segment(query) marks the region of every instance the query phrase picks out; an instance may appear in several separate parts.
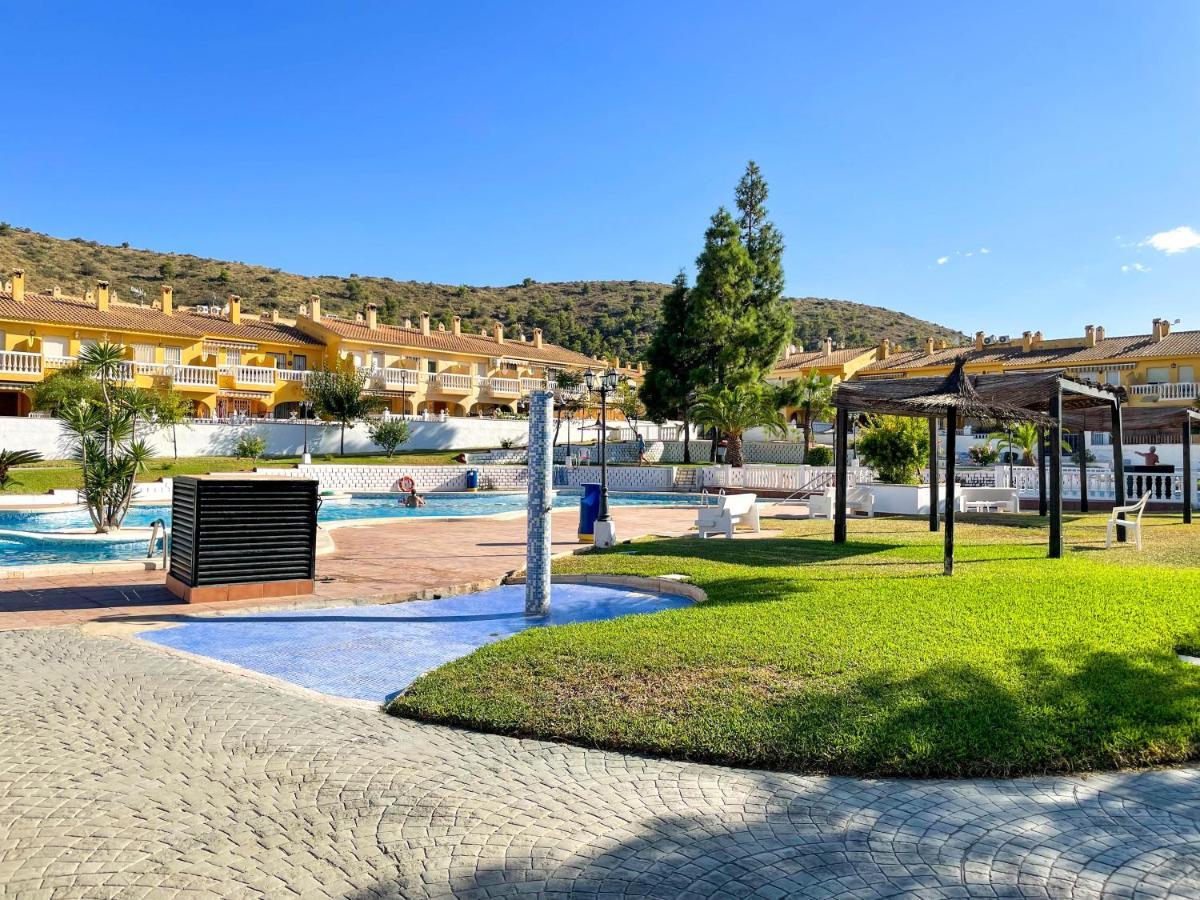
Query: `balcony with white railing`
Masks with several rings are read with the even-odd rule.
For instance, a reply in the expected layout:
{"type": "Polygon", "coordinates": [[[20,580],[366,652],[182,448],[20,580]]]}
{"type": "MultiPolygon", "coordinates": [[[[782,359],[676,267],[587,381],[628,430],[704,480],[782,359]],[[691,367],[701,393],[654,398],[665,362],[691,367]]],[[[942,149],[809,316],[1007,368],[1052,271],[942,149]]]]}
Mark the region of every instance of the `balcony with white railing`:
{"type": "Polygon", "coordinates": [[[27,376],[40,376],[42,372],[42,355],[38,353],[11,351],[1,351],[0,356],[0,373],[27,376]]]}
{"type": "Polygon", "coordinates": [[[1193,401],[1200,398],[1200,386],[1195,382],[1178,382],[1172,383],[1161,383],[1130,385],[1128,389],[1131,396],[1171,401],[1193,401]]]}
{"type": "Polygon", "coordinates": [[[431,386],[443,392],[464,394],[469,393],[473,390],[475,382],[471,375],[464,374],[443,372],[432,377],[431,386]]]}
{"type": "Polygon", "coordinates": [[[45,370],[57,370],[67,368],[78,363],[77,357],[69,356],[52,356],[46,355],[43,360],[43,365],[45,370]]]}
{"type": "Polygon", "coordinates": [[[184,365],[168,365],[165,370],[165,374],[171,377],[173,382],[176,386],[189,387],[216,388],[218,383],[218,371],[215,367],[184,365]]]}
{"type": "Polygon", "coordinates": [[[168,367],[166,363],[146,362],[141,362],[135,361],[134,366],[135,373],[141,375],[160,376],[165,374],[168,367]]]}
{"type": "Polygon", "coordinates": [[[301,382],[305,381],[309,377],[311,370],[277,369],[275,371],[278,378],[283,381],[301,382]]]}
{"type": "Polygon", "coordinates": [[[276,378],[277,369],[270,367],[248,366],[237,365],[233,366],[224,366],[219,369],[220,374],[233,377],[236,383],[240,385],[248,385],[264,387],[274,387],[276,378]]]}
{"type": "Polygon", "coordinates": [[[508,395],[515,396],[521,394],[521,381],[517,378],[494,378],[481,379],[484,390],[491,395],[508,395]]]}
{"type": "Polygon", "coordinates": [[[530,393],[534,391],[547,390],[547,381],[544,379],[526,377],[519,379],[522,393],[530,393]]]}

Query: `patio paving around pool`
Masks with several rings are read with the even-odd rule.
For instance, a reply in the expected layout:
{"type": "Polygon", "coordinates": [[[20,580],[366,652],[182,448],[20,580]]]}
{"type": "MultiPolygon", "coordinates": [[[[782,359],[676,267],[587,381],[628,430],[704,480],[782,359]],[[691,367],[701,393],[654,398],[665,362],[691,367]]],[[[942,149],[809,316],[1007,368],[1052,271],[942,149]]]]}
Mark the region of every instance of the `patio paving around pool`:
{"type": "MultiPolygon", "coordinates": [[[[526,522],[524,516],[435,520],[409,519],[381,525],[345,526],[332,530],[336,552],[318,557],[315,595],[269,601],[253,600],[184,605],[165,589],[163,571],[125,571],[0,580],[0,630],[75,624],[98,620],[236,611],[255,608],[308,606],[313,607],[403,601],[432,591],[461,592],[493,586],[506,575],[525,566],[526,522]]],[[[654,534],[673,536],[689,532],[695,520],[695,508],[628,507],[612,508],[621,540],[654,534]]],[[[553,514],[554,553],[570,553],[585,546],[576,540],[577,512],[561,509],[553,514]]]]}
{"type": "Polygon", "coordinates": [[[550,615],[536,619],[523,615],[525,585],[506,585],[480,592],[412,603],[250,613],[240,615],[197,618],[177,626],[139,633],[139,637],[158,645],[212,658],[336,697],[381,702],[402,691],[423,674],[489,644],[530,628],[595,621],[685,607],[691,602],[683,597],[651,594],[619,587],[578,584],[557,584],[553,586],[550,615]]]}

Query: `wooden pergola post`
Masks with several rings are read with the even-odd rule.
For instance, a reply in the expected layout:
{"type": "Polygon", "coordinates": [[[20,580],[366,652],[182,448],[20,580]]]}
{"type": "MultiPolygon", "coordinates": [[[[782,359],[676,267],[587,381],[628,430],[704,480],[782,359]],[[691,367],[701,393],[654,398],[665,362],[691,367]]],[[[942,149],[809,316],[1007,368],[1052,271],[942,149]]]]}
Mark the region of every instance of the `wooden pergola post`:
{"type": "Polygon", "coordinates": [[[954,562],[955,489],[955,452],[957,421],[957,411],[953,408],[948,408],[946,419],[946,431],[947,435],[946,446],[945,483],[946,482],[944,519],[945,523],[944,536],[944,574],[948,576],[953,574],[954,562]]]}
{"type": "Polygon", "coordinates": [[[929,448],[930,501],[929,518],[929,530],[936,533],[939,528],[939,512],[938,508],[939,496],[939,485],[937,447],[937,433],[938,421],[937,417],[929,417],[929,448]]]}
{"type": "Polygon", "coordinates": [[[1039,501],[1039,516],[1044,517],[1048,514],[1046,463],[1046,449],[1047,445],[1045,427],[1040,425],[1037,430],[1038,438],[1038,457],[1037,461],[1038,469],[1039,501]]]}
{"type": "Polygon", "coordinates": [[[1185,414],[1182,426],[1182,433],[1183,445],[1182,449],[1183,469],[1183,524],[1192,524],[1192,506],[1194,479],[1192,472],[1192,426],[1190,414],[1185,414]]]}
{"type": "Polygon", "coordinates": [[[834,543],[845,543],[847,533],[846,524],[847,516],[849,411],[844,408],[839,408],[836,415],[835,426],[835,498],[834,543]]]}
{"type": "Polygon", "coordinates": [[[1079,436],[1078,462],[1080,473],[1080,513],[1089,513],[1089,506],[1087,476],[1087,451],[1085,438],[1087,434],[1086,429],[1080,429],[1079,436]]]}
{"type": "MultiPolygon", "coordinates": [[[[1120,399],[1114,399],[1111,409],[1111,442],[1113,450],[1114,488],[1114,506],[1123,506],[1126,502],[1126,488],[1123,453],[1123,426],[1120,399]]],[[[1126,540],[1126,528],[1116,528],[1117,541],[1123,544],[1126,540]]],[[[1117,518],[1124,520],[1125,516],[1122,512],[1117,518]]]]}
{"type": "Polygon", "coordinates": [[[1048,554],[1050,558],[1061,558],[1063,553],[1062,520],[1062,389],[1057,385],[1049,400],[1049,414],[1052,420],[1049,438],[1049,513],[1050,517],[1049,530],[1049,550],[1048,554]]]}

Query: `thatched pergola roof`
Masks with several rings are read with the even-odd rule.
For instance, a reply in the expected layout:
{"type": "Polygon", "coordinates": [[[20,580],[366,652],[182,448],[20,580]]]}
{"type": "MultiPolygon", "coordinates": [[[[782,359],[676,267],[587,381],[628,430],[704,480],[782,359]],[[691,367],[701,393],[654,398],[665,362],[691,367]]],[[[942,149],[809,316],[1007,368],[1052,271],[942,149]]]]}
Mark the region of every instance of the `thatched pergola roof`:
{"type": "Polygon", "coordinates": [[[877,413],[928,418],[944,416],[952,409],[962,418],[1004,424],[1023,420],[1046,426],[1051,425],[1050,397],[1061,387],[1063,417],[1069,421],[1077,411],[1092,409],[1107,414],[1114,403],[1125,400],[1124,390],[1118,387],[1092,384],[1068,375],[1060,370],[1025,373],[967,375],[960,360],[948,376],[904,378],[845,382],[836,387],[833,403],[836,408],[856,412],[877,413]]]}

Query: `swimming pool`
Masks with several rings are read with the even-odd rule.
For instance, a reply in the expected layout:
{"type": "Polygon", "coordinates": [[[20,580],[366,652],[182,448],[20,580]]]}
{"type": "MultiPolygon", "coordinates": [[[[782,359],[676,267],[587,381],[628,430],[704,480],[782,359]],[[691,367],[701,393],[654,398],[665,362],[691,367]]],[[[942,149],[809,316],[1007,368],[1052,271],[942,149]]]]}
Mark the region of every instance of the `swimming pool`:
{"type": "MultiPolygon", "coordinates": [[[[324,522],[377,518],[414,518],[476,516],[525,510],[527,496],[522,493],[432,493],[425,495],[426,506],[414,509],[403,506],[396,495],[364,495],[345,498],[323,498],[317,520],[324,522]]],[[[147,538],[108,542],[76,542],[0,533],[0,566],[19,566],[48,563],[85,562],[101,560],[145,558],[147,538]]],[[[0,531],[59,533],[74,530],[90,530],[91,522],[86,510],[80,508],[61,511],[0,511],[0,531]]],[[[692,494],[614,492],[609,495],[612,506],[640,505],[673,506],[698,503],[700,496],[692,494]]],[[[166,504],[133,506],[124,523],[130,527],[145,527],[157,519],[170,520],[170,506],[166,504]]],[[[580,493],[563,491],[556,496],[555,508],[570,508],[578,505],[580,493]]]]}

